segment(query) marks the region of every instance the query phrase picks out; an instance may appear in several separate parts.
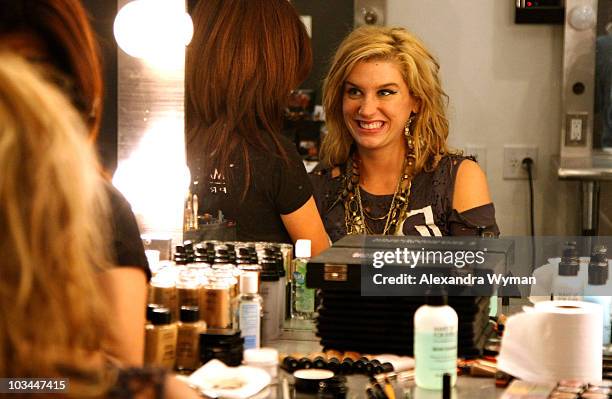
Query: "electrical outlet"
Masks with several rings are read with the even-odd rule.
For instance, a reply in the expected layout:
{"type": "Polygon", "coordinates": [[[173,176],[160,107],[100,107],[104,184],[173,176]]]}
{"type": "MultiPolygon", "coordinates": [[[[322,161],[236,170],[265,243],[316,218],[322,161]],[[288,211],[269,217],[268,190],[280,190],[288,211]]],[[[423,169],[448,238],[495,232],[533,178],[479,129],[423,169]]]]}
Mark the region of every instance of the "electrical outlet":
{"type": "Polygon", "coordinates": [[[527,171],[522,164],[522,160],[528,157],[533,160],[532,169],[532,175],[535,180],[536,176],[536,167],[538,163],[537,158],[538,152],[537,147],[525,145],[504,145],[504,152],[503,177],[505,179],[527,179],[528,177],[527,171]]]}

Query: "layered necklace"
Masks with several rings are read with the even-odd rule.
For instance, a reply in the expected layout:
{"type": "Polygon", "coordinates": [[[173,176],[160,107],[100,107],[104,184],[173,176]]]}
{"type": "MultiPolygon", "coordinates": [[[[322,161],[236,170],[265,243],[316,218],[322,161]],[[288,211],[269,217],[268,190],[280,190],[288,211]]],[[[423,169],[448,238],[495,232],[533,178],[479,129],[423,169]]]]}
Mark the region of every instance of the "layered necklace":
{"type": "Polygon", "coordinates": [[[402,222],[406,219],[408,211],[408,201],[415,169],[415,159],[413,143],[411,137],[407,135],[407,152],[403,163],[402,172],[399,179],[388,211],[381,216],[373,217],[363,207],[359,183],[360,179],[359,159],[356,153],[348,160],[346,171],[344,175],[344,188],[342,194],[344,200],[345,222],[347,234],[355,234],[359,235],[368,234],[401,235],[402,222]],[[368,223],[368,219],[372,221],[386,220],[382,231],[374,231],[373,226],[368,223]]]}

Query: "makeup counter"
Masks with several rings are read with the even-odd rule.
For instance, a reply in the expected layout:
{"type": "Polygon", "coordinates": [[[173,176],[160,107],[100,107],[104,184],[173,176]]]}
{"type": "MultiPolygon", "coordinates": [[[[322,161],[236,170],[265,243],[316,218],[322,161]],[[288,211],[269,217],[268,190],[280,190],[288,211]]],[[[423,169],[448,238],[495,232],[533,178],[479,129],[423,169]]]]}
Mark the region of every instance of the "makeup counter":
{"type": "MultiPolygon", "coordinates": [[[[317,264],[328,255],[324,253],[311,260],[298,241],[295,259],[292,246],[284,244],[206,241],[195,244],[189,241],[176,247],[171,260],[158,261],[160,251],[148,252],[153,274],[150,285],[147,313],[145,363],[166,367],[189,377],[188,382],[202,389],[201,380],[215,374],[211,364],[218,360],[231,367],[243,365],[263,367],[274,375],[268,388],[258,387],[256,398],[344,397],[355,398],[367,397],[438,398],[443,395],[442,383],[437,391],[416,387],[413,352],[413,316],[423,302],[421,297],[389,298],[366,297],[360,299],[359,291],[348,291],[348,299],[340,297],[319,284],[312,284],[317,264]],[[394,313],[394,307],[402,310],[403,314],[394,313]]],[[[457,371],[456,383],[452,389],[452,398],[527,398],[527,396],[503,396],[511,377],[498,371],[496,363],[505,318],[494,317],[501,299],[485,297],[449,297],[449,303],[459,315],[458,335],[452,369],[457,371]]],[[[332,262],[334,267],[320,270],[328,280],[335,283],[349,280],[347,270],[332,262]]],[[[505,315],[521,312],[527,300],[513,299],[510,306],[499,307],[505,315]]],[[[554,386],[534,384],[515,388],[517,394],[531,389],[552,391],[554,386]]],[[[521,344],[533,331],[514,339],[519,346],[518,352],[537,350],[521,344]]],[[[599,385],[557,388],[585,392],[589,389],[604,389],[599,385]]],[[[599,361],[601,365],[601,343],[599,343],[599,361]]],[[[225,368],[221,375],[232,374],[225,368]]]]}

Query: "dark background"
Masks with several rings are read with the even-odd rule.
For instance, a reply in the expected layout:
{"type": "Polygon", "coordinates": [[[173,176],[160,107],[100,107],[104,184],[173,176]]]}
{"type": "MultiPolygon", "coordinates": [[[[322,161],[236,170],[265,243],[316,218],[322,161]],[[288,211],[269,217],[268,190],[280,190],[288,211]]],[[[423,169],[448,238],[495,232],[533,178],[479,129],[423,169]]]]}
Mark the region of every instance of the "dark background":
{"type": "Polygon", "coordinates": [[[100,44],[104,71],[104,109],[102,123],[97,142],[98,149],[103,165],[108,172],[113,173],[117,166],[117,51],[117,47],[113,33],[113,24],[117,11],[117,2],[113,0],[83,0],[83,3],[88,11],[100,44]]]}

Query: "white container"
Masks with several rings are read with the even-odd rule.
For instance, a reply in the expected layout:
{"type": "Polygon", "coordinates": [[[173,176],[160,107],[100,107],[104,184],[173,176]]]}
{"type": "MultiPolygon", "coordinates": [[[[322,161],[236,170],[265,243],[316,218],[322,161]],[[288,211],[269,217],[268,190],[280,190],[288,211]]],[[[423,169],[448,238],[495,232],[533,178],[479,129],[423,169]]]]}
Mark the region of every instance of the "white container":
{"type": "Polygon", "coordinates": [[[427,297],[427,304],[420,307],[414,315],[414,345],[415,367],[415,381],[418,386],[426,389],[441,390],[443,386],[443,376],[446,372],[451,375],[451,386],[455,385],[457,375],[456,371],[458,336],[458,316],[454,309],[446,304],[446,297],[432,297],[427,297]]]}
{"type": "Polygon", "coordinates": [[[248,349],[243,352],[243,364],[246,365],[262,369],[270,375],[273,384],[277,382],[279,361],[278,358],[278,351],[273,348],[261,348],[257,349],[248,349]]]}

